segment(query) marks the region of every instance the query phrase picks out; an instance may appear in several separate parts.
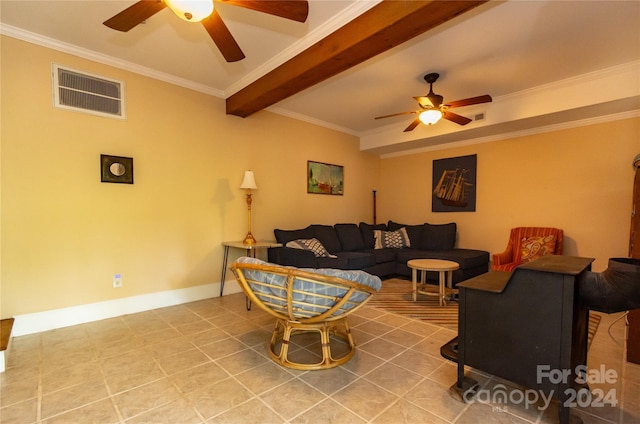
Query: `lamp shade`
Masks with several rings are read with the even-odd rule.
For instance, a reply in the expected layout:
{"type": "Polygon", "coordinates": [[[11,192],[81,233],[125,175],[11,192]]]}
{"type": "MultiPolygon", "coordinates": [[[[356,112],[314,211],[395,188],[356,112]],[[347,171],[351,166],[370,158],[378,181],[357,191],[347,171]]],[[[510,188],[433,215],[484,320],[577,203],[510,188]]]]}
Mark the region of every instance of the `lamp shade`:
{"type": "Polygon", "coordinates": [[[253,171],[249,170],[250,171],[245,171],[244,178],[240,187],[242,189],[252,189],[254,190],[258,189],[257,184],[256,186],[255,177],[253,171]]]}
{"type": "Polygon", "coordinates": [[[419,118],[421,122],[427,125],[431,125],[434,124],[440,120],[442,116],[442,112],[440,110],[436,109],[429,109],[424,111],[419,114],[419,118]]]}
{"type": "Polygon", "coordinates": [[[191,22],[198,22],[212,14],[214,7],[213,0],[165,0],[166,3],[175,14],[182,19],[191,22]]]}

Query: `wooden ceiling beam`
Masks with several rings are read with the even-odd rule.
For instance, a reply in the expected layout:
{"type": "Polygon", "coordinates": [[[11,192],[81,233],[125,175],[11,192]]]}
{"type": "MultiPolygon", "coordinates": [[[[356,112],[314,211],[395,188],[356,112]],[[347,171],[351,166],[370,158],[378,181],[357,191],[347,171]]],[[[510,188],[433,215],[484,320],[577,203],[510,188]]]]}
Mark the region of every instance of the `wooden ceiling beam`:
{"type": "Polygon", "coordinates": [[[383,0],[383,1],[325,38],[270,72],[226,99],[226,113],[242,117],[246,117],[344,71],[421,34],[484,3],[489,0],[457,1],[417,0],[383,0]]]}

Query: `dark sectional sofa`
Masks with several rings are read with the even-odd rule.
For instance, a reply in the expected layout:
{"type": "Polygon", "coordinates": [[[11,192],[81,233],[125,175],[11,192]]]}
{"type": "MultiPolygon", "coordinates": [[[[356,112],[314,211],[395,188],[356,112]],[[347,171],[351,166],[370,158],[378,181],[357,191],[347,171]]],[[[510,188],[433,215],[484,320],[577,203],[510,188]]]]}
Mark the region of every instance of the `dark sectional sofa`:
{"type": "MultiPolygon", "coordinates": [[[[453,272],[453,280],[454,284],[487,272],[489,268],[489,252],[479,250],[455,248],[457,227],[455,223],[437,225],[426,223],[418,225],[406,225],[390,221],[388,223],[373,225],[365,223],[343,223],[332,225],[311,225],[303,229],[291,230],[274,229],[275,240],[284,247],[270,248],[268,252],[268,260],[273,263],[304,268],[332,268],[350,270],[362,270],[380,277],[402,276],[411,278],[411,272],[406,263],[412,259],[441,259],[455,261],[460,265],[460,269],[453,272]],[[374,236],[375,229],[382,231],[381,235],[400,233],[404,235],[403,227],[408,237],[408,246],[375,248],[376,240],[374,236]],[[317,239],[331,256],[317,256],[313,251],[298,248],[286,247],[287,243],[302,240],[317,239]]],[[[428,272],[428,280],[437,281],[437,273],[428,272]]]]}

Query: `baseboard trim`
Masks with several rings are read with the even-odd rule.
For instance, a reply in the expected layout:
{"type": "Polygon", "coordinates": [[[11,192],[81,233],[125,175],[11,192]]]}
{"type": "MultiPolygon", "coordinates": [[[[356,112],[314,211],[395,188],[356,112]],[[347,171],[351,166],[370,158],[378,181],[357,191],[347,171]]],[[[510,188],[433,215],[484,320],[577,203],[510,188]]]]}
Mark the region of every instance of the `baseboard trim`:
{"type": "MultiPolygon", "coordinates": [[[[175,305],[211,298],[219,296],[220,288],[219,282],[186,288],[159,292],[88,304],[14,316],[15,320],[11,337],[17,337],[100,320],[175,305]]],[[[234,280],[225,281],[225,295],[241,292],[240,286],[234,280]]]]}

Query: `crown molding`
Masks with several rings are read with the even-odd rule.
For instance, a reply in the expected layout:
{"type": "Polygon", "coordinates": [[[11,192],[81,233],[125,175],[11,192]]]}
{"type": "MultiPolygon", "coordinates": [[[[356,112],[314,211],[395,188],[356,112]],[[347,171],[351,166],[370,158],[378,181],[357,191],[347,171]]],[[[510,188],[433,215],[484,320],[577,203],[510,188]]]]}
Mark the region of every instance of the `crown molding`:
{"type": "Polygon", "coordinates": [[[35,33],[5,24],[0,24],[0,34],[65,53],[137,74],[165,82],[216,97],[220,98],[224,98],[224,92],[183,78],[181,78],[111,56],[99,53],[35,33]]]}

